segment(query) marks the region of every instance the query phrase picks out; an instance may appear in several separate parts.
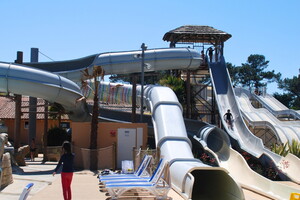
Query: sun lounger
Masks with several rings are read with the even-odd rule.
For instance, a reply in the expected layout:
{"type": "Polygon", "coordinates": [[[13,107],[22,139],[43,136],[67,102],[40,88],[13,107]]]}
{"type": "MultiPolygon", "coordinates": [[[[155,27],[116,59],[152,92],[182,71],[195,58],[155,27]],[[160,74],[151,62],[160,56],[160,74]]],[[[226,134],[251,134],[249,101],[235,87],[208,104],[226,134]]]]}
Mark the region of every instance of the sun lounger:
{"type": "Polygon", "coordinates": [[[170,184],[169,167],[168,163],[161,159],[159,164],[158,165],[158,166],[151,177],[148,181],[143,180],[137,181],[129,180],[125,182],[119,182],[115,183],[111,182],[106,184],[105,188],[111,197],[113,199],[117,199],[124,195],[125,194],[131,191],[134,191],[134,193],[144,192],[146,191],[155,196],[156,199],[165,199],[167,198],[167,194],[170,189],[170,184]]]}
{"type": "Polygon", "coordinates": [[[151,176],[152,177],[139,177],[127,179],[113,179],[105,181],[104,180],[104,185],[112,185],[119,184],[130,183],[134,184],[135,183],[144,183],[151,182],[157,175],[157,173],[160,173],[162,169],[163,171],[164,165],[164,160],[161,158],[159,161],[155,170],[151,176]]]}
{"type": "Polygon", "coordinates": [[[149,175],[146,169],[149,165],[152,158],[152,156],[150,155],[145,155],[141,163],[136,171],[132,174],[120,174],[104,175],[100,175],[99,178],[99,182],[104,182],[119,179],[135,179],[141,177],[149,177],[149,175]]]}
{"type": "Polygon", "coordinates": [[[102,181],[100,185],[99,184],[100,191],[106,191],[106,186],[108,185],[125,184],[133,184],[148,183],[154,181],[155,183],[155,177],[157,177],[157,173],[161,173],[164,167],[164,163],[162,158],[161,158],[158,163],[156,168],[151,177],[139,177],[141,176],[125,178],[115,179],[111,179],[102,181]]]}
{"type": "Polygon", "coordinates": [[[27,184],[23,190],[23,191],[20,196],[19,199],[20,200],[26,200],[29,194],[29,193],[31,190],[34,184],[32,183],[28,183],[30,184],[27,184]]]}

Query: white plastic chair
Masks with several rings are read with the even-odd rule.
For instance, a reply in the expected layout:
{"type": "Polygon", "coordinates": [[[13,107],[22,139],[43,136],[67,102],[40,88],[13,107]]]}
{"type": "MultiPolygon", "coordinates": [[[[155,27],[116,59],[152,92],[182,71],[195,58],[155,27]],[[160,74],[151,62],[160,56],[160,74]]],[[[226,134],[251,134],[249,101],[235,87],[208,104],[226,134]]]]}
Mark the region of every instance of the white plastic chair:
{"type": "Polygon", "coordinates": [[[26,200],[34,184],[35,183],[30,183],[26,185],[21,194],[19,198],[19,200],[26,200]]]}

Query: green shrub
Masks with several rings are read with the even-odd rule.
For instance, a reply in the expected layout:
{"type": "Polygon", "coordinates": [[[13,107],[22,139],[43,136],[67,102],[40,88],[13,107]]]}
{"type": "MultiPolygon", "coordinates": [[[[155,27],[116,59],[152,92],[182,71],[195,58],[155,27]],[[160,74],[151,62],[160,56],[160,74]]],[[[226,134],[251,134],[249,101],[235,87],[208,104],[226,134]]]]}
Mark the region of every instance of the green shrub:
{"type": "Polygon", "coordinates": [[[71,141],[71,135],[66,132],[67,131],[63,129],[58,127],[54,127],[54,128],[49,129],[47,135],[48,142],[47,145],[50,146],[61,146],[63,142],[67,140],[67,141],[71,141]]]}
{"type": "Polygon", "coordinates": [[[271,151],[272,151],[282,156],[286,156],[289,152],[290,153],[300,158],[300,142],[293,139],[291,144],[288,142],[283,145],[284,144],[277,145],[279,144],[273,144],[271,147],[271,151]]]}
{"type": "Polygon", "coordinates": [[[272,151],[277,154],[282,156],[286,156],[287,155],[289,151],[288,150],[288,143],[283,144],[285,145],[281,144],[273,144],[271,147],[271,151],[272,151]]]}
{"type": "Polygon", "coordinates": [[[300,142],[293,139],[291,144],[288,145],[289,149],[289,152],[294,155],[298,157],[299,159],[300,157],[300,142]]]}

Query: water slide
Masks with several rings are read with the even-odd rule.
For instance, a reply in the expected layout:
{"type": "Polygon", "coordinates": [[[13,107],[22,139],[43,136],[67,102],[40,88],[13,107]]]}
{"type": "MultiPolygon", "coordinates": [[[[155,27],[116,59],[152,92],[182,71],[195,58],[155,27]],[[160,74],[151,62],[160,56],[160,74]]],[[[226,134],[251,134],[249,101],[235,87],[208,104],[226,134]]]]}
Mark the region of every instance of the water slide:
{"type": "Polygon", "coordinates": [[[69,114],[70,119],[73,121],[86,121],[90,120],[90,115],[84,100],[78,101],[76,100],[81,99],[82,95],[81,91],[79,86],[70,80],[55,74],[50,73],[46,71],[38,70],[40,69],[29,68],[22,65],[0,62],[0,91],[7,94],[11,93],[16,94],[20,94],[34,97],[38,97],[46,100],[50,102],[55,102],[59,103],[64,106],[64,107],[69,114]]]}
{"type": "Polygon", "coordinates": [[[255,99],[256,99],[267,109],[274,115],[277,117],[281,117],[285,116],[292,117],[299,120],[300,118],[300,112],[295,110],[289,109],[274,97],[272,95],[265,93],[267,94],[259,95],[252,94],[255,99]]]}
{"type": "MultiPolygon", "coordinates": [[[[87,70],[89,74],[92,74],[93,66],[100,66],[104,69],[105,75],[116,74],[129,74],[134,73],[141,72],[141,51],[128,51],[124,52],[113,52],[97,54],[93,55],[83,58],[74,60],[64,61],[51,62],[23,63],[26,65],[49,71],[62,76],[75,82],[79,82],[86,77],[84,77],[82,71],[87,70]]],[[[173,69],[195,69],[199,67],[201,58],[198,53],[192,49],[186,48],[172,48],[168,49],[150,49],[145,51],[144,59],[146,67],[143,68],[145,72],[173,69]]]]}
{"type": "Polygon", "coordinates": [[[300,123],[295,121],[280,121],[266,109],[265,108],[261,108],[257,109],[253,107],[251,103],[247,94],[243,92],[243,90],[239,88],[235,88],[235,93],[242,112],[245,119],[253,126],[263,126],[263,123],[264,124],[272,130],[276,135],[280,142],[284,143],[288,142],[287,141],[291,143],[293,139],[299,142],[300,138],[300,123]]]}
{"type": "MultiPolygon", "coordinates": [[[[161,153],[170,163],[170,171],[172,182],[172,187],[182,195],[186,199],[206,199],[215,200],[219,199],[230,200],[244,199],[244,196],[239,185],[233,179],[224,168],[218,167],[211,167],[204,164],[199,160],[195,159],[191,151],[191,144],[189,139],[188,139],[182,115],[182,109],[178,101],[176,96],[171,89],[165,87],[153,86],[145,87],[145,94],[146,104],[152,113],[152,122],[154,126],[157,146],[161,148],[161,153]]],[[[60,74],[68,78],[45,71],[27,67],[21,65],[6,63],[0,63],[0,91],[8,93],[21,94],[35,97],[42,98],[51,102],[56,102],[61,104],[70,112],[69,115],[72,120],[81,121],[89,120],[88,113],[80,88],[76,84],[70,80],[79,81],[83,78],[81,71],[86,70],[91,71],[93,66],[100,64],[107,73],[123,73],[140,72],[140,59],[137,58],[141,51],[130,52],[112,53],[96,55],[92,63],[86,66],[81,66],[75,69],[69,71],[60,71],[60,74]]],[[[162,70],[175,68],[180,69],[197,68],[201,61],[200,56],[195,50],[185,49],[170,49],[150,50],[145,53],[145,61],[149,70],[162,70]]]]}
{"type": "Polygon", "coordinates": [[[228,129],[227,125],[222,116],[221,118],[222,122],[226,131],[230,136],[233,140],[237,142],[239,147],[245,151],[258,158],[266,164],[270,162],[274,164],[278,169],[281,173],[283,179],[285,175],[289,179],[299,184],[300,182],[300,175],[299,171],[300,161],[296,156],[289,154],[285,157],[283,157],[270,151],[269,149],[265,148],[261,139],[253,135],[251,131],[247,127],[243,119],[239,106],[237,102],[228,71],[226,67],[225,61],[223,57],[222,57],[219,62],[215,62],[209,63],[210,73],[213,85],[219,112],[221,115],[226,113],[229,108],[234,117],[234,121],[233,123],[234,129],[232,130],[228,129]],[[288,167],[284,166],[287,161],[290,165],[288,167]]]}
{"type": "MultiPolygon", "coordinates": [[[[185,119],[184,122],[188,133],[192,142],[193,148],[202,149],[202,148],[214,155],[217,160],[220,167],[227,169],[230,175],[241,185],[244,192],[251,193],[251,197],[255,198],[288,200],[290,196],[290,193],[295,192],[299,194],[300,190],[267,179],[250,169],[247,163],[241,155],[231,148],[228,135],[222,130],[212,125],[209,125],[203,122],[185,119]]],[[[130,96],[131,85],[123,85],[116,88],[117,84],[105,83],[101,84],[100,95],[101,101],[109,103],[115,103],[122,98],[121,102],[126,102],[130,99],[127,99],[125,93],[130,96]],[[114,95],[108,95],[113,93],[114,90],[114,95]]],[[[116,115],[118,121],[124,121],[128,122],[130,118],[130,113],[119,111],[115,111],[114,115],[110,110],[109,114],[105,109],[100,112],[105,120],[111,118],[116,119],[116,115]]],[[[148,120],[147,115],[144,120],[148,120]]]]}
{"type": "Polygon", "coordinates": [[[227,134],[222,130],[212,125],[205,124],[198,132],[194,133],[188,132],[194,140],[193,145],[203,149],[213,155],[216,159],[219,166],[224,168],[228,170],[230,175],[239,183],[244,190],[248,190],[261,195],[272,199],[283,200],[290,200],[290,193],[299,193],[300,190],[268,179],[258,174],[251,169],[248,165],[243,156],[233,149],[232,149],[230,144],[230,140],[227,134]]]}

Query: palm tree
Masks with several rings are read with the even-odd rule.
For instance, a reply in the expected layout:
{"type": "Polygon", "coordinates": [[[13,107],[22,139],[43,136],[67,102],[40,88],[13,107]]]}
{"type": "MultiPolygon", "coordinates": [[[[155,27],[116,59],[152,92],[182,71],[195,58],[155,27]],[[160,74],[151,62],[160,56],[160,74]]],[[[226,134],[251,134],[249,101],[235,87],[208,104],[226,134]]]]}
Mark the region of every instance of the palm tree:
{"type": "Polygon", "coordinates": [[[185,90],[185,85],[184,81],[180,78],[179,78],[172,76],[166,76],[160,80],[159,83],[160,85],[169,87],[173,90],[177,97],[179,102],[184,105],[186,103],[185,90]]]}
{"type": "Polygon", "coordinates": [[[58,121],[58,127],[60,127],[61,123],[62,116],[66,114],[66,112],[64,108],[61,104],[55,102],[50,106],[49,111],[49,117],[53,119],[57,119],[58,121]]]}
{"type": "Polygon", "coordinates": [[[82,87],[86,87],[88,85],[86,81],[85,80],[89,79],[93,79],[94,81],[94,88],[93,95],[94,93],[93,103],[92,118],[91,123],[90,144],[90,169],[92,170],[96,170],[98,161],[97,156],[97,138],[98,126],[99,106],[99,99],[98,94],[99,84],[98,77],[102,77],[101,78],[102,81],[104,79],[104,75],[105,73],[101,66],[96,66],[96,64],[93,68],[93,72],[90,76],[88,69],[86,69],[82,71],[84,78],[84,80],[82,80],[82,87]]]}

